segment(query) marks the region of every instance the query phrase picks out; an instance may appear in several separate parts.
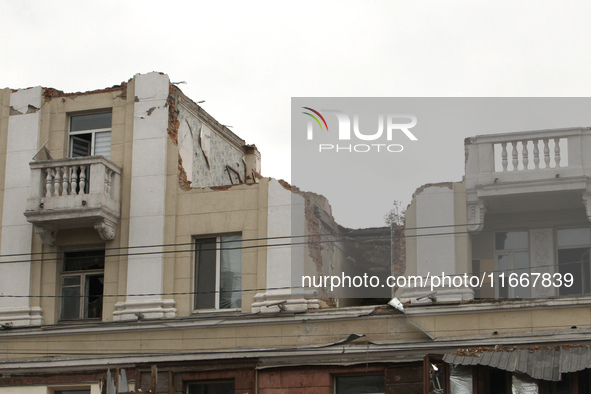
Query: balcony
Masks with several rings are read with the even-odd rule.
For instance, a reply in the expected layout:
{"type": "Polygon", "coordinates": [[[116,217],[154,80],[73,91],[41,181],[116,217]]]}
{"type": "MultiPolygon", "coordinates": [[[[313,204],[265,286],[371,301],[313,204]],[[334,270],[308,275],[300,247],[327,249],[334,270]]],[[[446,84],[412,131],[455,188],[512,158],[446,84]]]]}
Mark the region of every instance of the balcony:
{"type": "MultiPolygon", "coordinates": [[[[588,216],[591,212],[591,130],[587,128],[560,129],[476,136],[465,140],[466,156],[466,186],[469,222],[476,224],[483,222],[485,210],[501,213],[523,212],[552,209],[564,209],[585,204],[588,216]]],[[[479,230],[476,225],[471,230],[479,230]]]]}
{"type": "Polygon", "coordinates": [[[115,235],[115,230],[120,217],[120,189],[121,169],[109,160],[101,156],[93,156],[51,160],[35,161],[30,163],[31,173],[31,193],[27,203],[25,214],[28,221],[34,225],[44,244],[54,244],[58,230],[73,228],[94,227],[103,240],[112,240],[115,235]]]}

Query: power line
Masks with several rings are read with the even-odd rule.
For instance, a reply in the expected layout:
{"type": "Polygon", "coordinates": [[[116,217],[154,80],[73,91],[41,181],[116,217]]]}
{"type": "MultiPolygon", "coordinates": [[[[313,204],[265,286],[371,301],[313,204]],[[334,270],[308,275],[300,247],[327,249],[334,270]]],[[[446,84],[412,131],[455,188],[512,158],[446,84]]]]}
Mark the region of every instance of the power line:
{"type": "MultiPolygon", "coordinates": [[[[296,242],[290,242],[274,244],[251,245],[238,247],[208,248],[208,250],[240,250],[257,248],[276,247],[283,247],[342,242],[350,239],[348,233],[342,234],[327,233],[323,234],[315,234],[244,239],[240,241],[227,241],[226,243],[248,242],[281,239],[331,236],[337,238],[332,240],[296,242]]],[[[459,227],[465,227],[469,224],[456,224],[452,225],[446,225],[418,227],[398,230],[405,234],[395,236],[391,235],[368,237],[358,237],[364,241],[382,241],[401,237],[406,239],[411,238],[464,235],[473,233],[470,231],[455,231],[442,233],[416,234],[407,234],[404,232],[414,230],[459,227]]],[[[0,261],[0,264],[7,264],[41,262],[62,261],[61,255],[63,251],[55,252],[43,252],[0,255],[0,258],[5,257],[30,256],[33,255],[56,255],[56,258],[48,258],[0,261]]],[[[108,258],[153,255],[175,253],[193,253],[195,250],[192,248],[183,250],[165,250],[149,252],[127,253],[111,254],[104,257],[108,258]]],[[[145,246],[140,246],[109,248],[103,250],[143,249],[173,247],[182,246],[195,246],[195,241],[190,243],[168,244],[145,246]]],[[[505,224],[521,223],[528,222],[520,220],[513,222],[498,222],[505,224]]],[[[498,230],[482,230],[480,233],[489,233],[498,232],[498,230]]],[[[544,219],[537,218],[528,221],[546,221],[549,219],[544,219]]],[[[576,219],[582,219],[578,215],[576,219]]]]}
{"type": "MultiPolygon", "coordinates": [[[[90,294],[83,297],[135,297],[158,296],[193,295],[199,295],[228,293],[277,290],[296,290],[306,289],[326,291],[329,295],[333,293],[328,291],[328,286],[318,287],[287,286],[285,287],[263,288],[240,289],[224,290],[225,289],[206,291],[178,292],[158,293],[124,294],[90,294]]],[[[528,279],[533,275],[525,271],[537,268],[555,267],[557,264],[547,264],[529,268],[513,268],[494,270],[488,270],[483,272],[473,273],[465,273],[445,275],[445,277],[455,278],[467,275],[487,278],[491,274],[516,271],[528,275],[528,279]]],[[[73,298],[72,296],[56,295],[14,295],[0,294],[0,298],[73,298]]],[[[406,275],[390,275],[390,277],[406,277],[408,282],[414,282],[407,278],[421,279],[421,284],[425,285],[418,288],[431,288],[426,279],[432,277],[441,277],[443,275],[429,275],[425,276],[417,275],[406,275]]],[[[346,289],[361,290],[364,288],[370,291],[373,289],[388,288],[392,289],[399,288],[399,286],[365,287],[349,286],[347,287],[337,287],[340,289],[346,289]]],[[[501,286],[494,286],[486,287],[484,282],[478,287],[469,287],[473,289],[496,288],[501,286]]],[[[567,263],[568,265],[589,263],[589,260],[580,260],[567,263]]],[[[307,275],[307,276],[319,278],[325,275],[307,275]]],[[[358,275],[347,275],[343,273],[343,275],[350,276],[360,276],[358,275]]],[[[553,275],[558,273],[548,273],[546,274],[553,275]]],[[[442,286],[436,286],[435,290],[442,286]]],[[[557,289],[561,286],[553,286],[557,289]]],[[[384,285],[380,281],[379,285],[384,285]]],[[[494,277],[491,283],[494,283],[494,277]]],[[[81,298],[84,296],[74,297],[81,298]]],[[[542,275],[546,273],[538,273],[542,275]]],[[[508,276],[506,280],[508,284],[508,276]]],[[[415,279],[414,283],[418,282],[415,279]]],[[[531,286],[524,286],[528,288],[531,286]]],[[[335,275],[340,278],[341,276],[335,275]]]]}
{"type": "MultiPolygon", "coordinates": [[[[488,221],[485,223],[469,223],[428,226],[422,226],[396,229],[394,230],[403,232],[430,229],[465,227],[476,225],[495,225],[500,224],[507,225],[537,222],[546,222],[549,220],[554,220],[557,218],[542,218],[538,217],[524,220],[504,221],[488,221]]],[[[343,233],[327,233],[279,236],[242,239],[242,242],[250,242],[271,240],[290,239],[330,236],[345,239],[349,237],[356,236],[356,232],[364,229],[354,229],[343,233]]],[[[165,247],[188,246],[194,245],[194,242],[177,243],[149,245],[114,247],[102,248],[106,251],[115,250],[144,249],[165,247]]],[[[54,252],[39,252],[8,254],[0,255],[0,258],[9,257],[29,256],[40,255],[60,255],[62,251],[54,252]]],[[[463,232],[455,232],[408,235],[403,235],[404,238],[412,237],[448,235],[472,233],[469,231],[463,232]]],[[[585,216],[578,215],[568,217],[564,216],[560,217],[560,221],[565,221],[585,218],[583,217],[591,218],[591,216],[585,216]]],[[[271,244],[251,246],[249,247],[280,246],[288,246],[293,243],[283,243],[281,244],[271,244]]],[[[383,236],[370,238],[359,236],[365,240],[378,240],[391,238],[391,236],[383,236]]],[[[19,260],[0,262],[1,263],[48,261],[49,260],[19,260]]],[[[134,255],[130,253],[110,255],[107,257],[113,257],[134,255]]],[[[137,255],[163,253],[165,252],[147,252],[145,253],[137,253],[137,255]]],[[[498,232],[498,230],[484,230],[479,233],[494,232],[498,232]]],[[[315,242],[337,242],[336,241],[321,241],[315,242]]],[[[232,243],[238,241],[229,241],[226,243],[232,243]]],[[[308,243],[304,242],[295,245],[308,243]]],[[[233,249],[241,249],[239,247],[233,249]]]]}

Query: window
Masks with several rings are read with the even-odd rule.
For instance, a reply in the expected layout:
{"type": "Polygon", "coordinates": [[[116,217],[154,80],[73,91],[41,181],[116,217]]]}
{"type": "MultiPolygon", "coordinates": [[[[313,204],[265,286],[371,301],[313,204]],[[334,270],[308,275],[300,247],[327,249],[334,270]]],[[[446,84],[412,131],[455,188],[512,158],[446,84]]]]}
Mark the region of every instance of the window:
{"type": "Polygon", "coordinates": [[[590,279],[591,279],[589,262],[590,260],[591,238],[591,228],[586,227],[584,228],[579,228],[557,229],[558,259],[558,272],[563,276],[568,273],[572,274],[573,279],[573,283],[571,287],[561,286],[559,289],[559,295],[568,295],[585,294],[591,292],[590,279]]]}
{"type": "Polygon", "coordinates": [[[344,376],[336,377],[335,382],[335,393],[338,394],[385,394],[385,381],[383,375],[364,375],[362,376],[344,376]]]}
{"type": "Polygon", "coordinates": [[[104,113],[99,113],[71,116],[70,119],[70,126],[69,157],[94,156],[101,156],[110,157],[111,143],[111,128],[112,112],[106,112],[104,113]]]}
{"type": "Polygon", "coordinates": [[[63,266],[61,279],[62,289],[61,320],[90,319],[98,319],[102,317],[103,292],[104,278],[104,269],[105,249],[98,250],[70,251],[64,252],[63,266]]]}
{"type": "Polygon", "coordinates": [[[188,385],[187,394],[235,394],[235,386],[233,381],[225,382],[215,382],[193,383],[188,385]]]}
{"type": "Polygon", "coordinates": [[[197,239],[196,244],[195,293],[195,309],[201,310],[206,309],[228,309],[241,307],[242,257],[242,240],[241,235],[228,235],[216,237],[197,239]]]}
{"type": "Polygon", "coordinates": [[[529,244],[528,231],[517,231],[499,232],[495,234],[495,261],[497,274],[505,273],[504,287],[501,287],[500,280],[497,286],[498,292],[498,297],[505,298],[525,298],[530,297],[530,288],[521,286],[513,287],[508,285],[508,275],[515,274],[520,275],[524,273],[530,274],[529,251],[529,244]]]}

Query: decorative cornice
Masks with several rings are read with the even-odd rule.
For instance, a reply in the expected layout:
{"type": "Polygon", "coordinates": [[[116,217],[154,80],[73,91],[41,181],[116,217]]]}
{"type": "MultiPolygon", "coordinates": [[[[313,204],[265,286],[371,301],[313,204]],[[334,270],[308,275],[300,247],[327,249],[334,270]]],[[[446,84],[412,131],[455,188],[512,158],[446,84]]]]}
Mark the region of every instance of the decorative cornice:
{"type": "Polygon", "coordinates": [[[113,240],[115,236],[116,228],[116,224],[110,221],[106,220],[101,222],[95,223],[94,227],[95,229],[98,233],[101,239],[106,241],[113,240]]]}
{"type": "Polygon", "coordinates": [[[582,196],[583,201],[586,211],[587,218],[590,222],[591,220],[591,193],[585,192],[582,196]]]}
{"type": "Polygon", "coordinates": [[[482,231],[484,224],[484,218],[486,211],[486,207],[483,201],[479,201],[474,203],[469,203],[467,209],[467,225],[468,231],[477,233],[482,231]]]}
{"type": "Polygon", "coordinates": [[[40,237],[43,244],[48,245],[55,245],[56,241],[57,234],[57,230],[53,230],[48,228],[43,227],[35,226],[35,231],[40,237]]]}

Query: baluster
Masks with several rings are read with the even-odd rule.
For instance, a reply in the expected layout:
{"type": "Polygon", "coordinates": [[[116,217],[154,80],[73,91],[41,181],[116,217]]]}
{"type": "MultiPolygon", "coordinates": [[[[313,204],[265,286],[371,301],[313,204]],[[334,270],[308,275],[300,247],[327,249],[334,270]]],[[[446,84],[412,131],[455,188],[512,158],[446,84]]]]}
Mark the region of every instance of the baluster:
{"type": "Polygon", "coordinates": [[[88,167],[83,165],[81,166],[80,167],[80,178],[79,185],[80,189],[79,194],[85,194],[86,178],[86,167],[88,167]]]}
{"type": "Polygon", "coordinates": [[[502,164],[503,172],[505,172],[507,171],[508,163],[507,156],[508,158],[507,149],[507,144],[508,143],[504,142],[502,144],[501,142],[502,150],[502,164]]]}
{"type": "Polygon", "coordinates": [[[528,141],[522,141],[522,159],[524,168],[522,169],[527,170],[528,168],[529,161],[528,158],[528,141]]]}
{"type": "Polygon", "coordinates": [[[69,181],[68,177],[69,167],[65,166],[63,167],[62,168],[62,194],[63,196],[68,195],[68,187],[69,181]]]}
{"type": "Polygon", "coordinates": [[[558,138],[554,138],[555,148],[554,146],[555,160],[555,165],[557,168],[560,167],[561,156],[560,153],[560,148],[559,144],[560,138],[556,137],[558,138]]]}
{"type": "Polygon", "coordinates": [[[78,178],[78,166],[72,166],[71,169],[71,182],[70,195],[74,195],[77,194],[78,178]]]}
{"type": "Polygon", "coordinates": [[[45,196],[47,197],[51,197],[52,195],[52,188],[53,184],[52,177],[52,171],[54,171],[50,168],[47,168],[45,169],[46,173],[46,189],[45,196]]]}
{"type": "Polygon", "coordinates": [[[513,171],[517,171],[518,169],[518,163],[519,165],[517,146],[517,141],[513,141],[512,144],[512,157],[513,171]]]}
{"type": "Polygon", "coordinates": [[[550,162],[549,147],[548,143],[549,143],[548,137],[543,139],[544,143],[544,156],[545,168],[549,168],[550,166],[550,162]]]}
{"type": "Polygon", "coordinates": [[[534,163],[535,169],[539,169],[539,161],[540,163],[539,155],[538,140],[536,139],[533,140],[534,146],[534,151],[533,149],[534,157],[534,163]]]}
{"type": "Polygon", "coordinates": [[[106,174],[106,187],[105,192],[106,190],[106,195],[109,196],[111,195],[111,186],[112,176],[112,172],[110,169],[106,169],[105,176],[106,174]]]}
{"type": "Polygon", "coordinates": [[[61,171],[60,167],[56,167],[55,169],[54,186],[54,191],[53,195],[55,196],[59,196],[60,195],[61,179],[61,171]]]}

